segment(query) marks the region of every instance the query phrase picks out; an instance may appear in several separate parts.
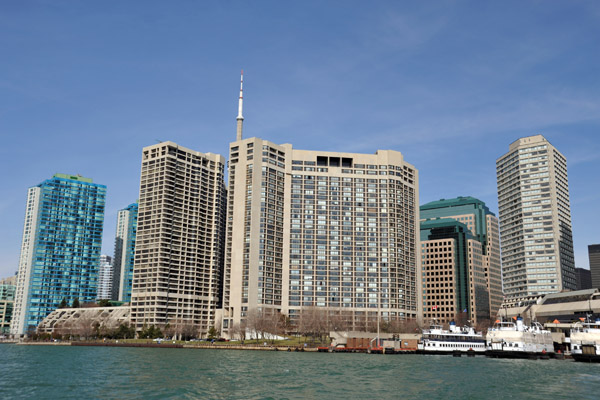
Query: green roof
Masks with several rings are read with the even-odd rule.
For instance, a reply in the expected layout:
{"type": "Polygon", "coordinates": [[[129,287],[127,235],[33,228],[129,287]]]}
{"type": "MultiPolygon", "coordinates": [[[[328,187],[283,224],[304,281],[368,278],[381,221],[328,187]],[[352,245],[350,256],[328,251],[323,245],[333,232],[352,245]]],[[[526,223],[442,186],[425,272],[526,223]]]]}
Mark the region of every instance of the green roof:
{"type": "Polygon", "coordinates": [[[57,173],[53,175],[53,178],[60,178],[64,179],[75,180],[88,183],[93,183],[93,181],[91,178],[87,178],[77,175],[73,175],[57,173]]]}
{"type": "Polygon", "coordinates": [[[452,199],[441,199],[437,201],[430,202],[420,206],[420,210],[424,210],[440,208],[455,207],[473,204],[483,205],[485,208],[485,203],[480,200],[470,196],[462,197],[464,196],[460,196],[452,199]]]}

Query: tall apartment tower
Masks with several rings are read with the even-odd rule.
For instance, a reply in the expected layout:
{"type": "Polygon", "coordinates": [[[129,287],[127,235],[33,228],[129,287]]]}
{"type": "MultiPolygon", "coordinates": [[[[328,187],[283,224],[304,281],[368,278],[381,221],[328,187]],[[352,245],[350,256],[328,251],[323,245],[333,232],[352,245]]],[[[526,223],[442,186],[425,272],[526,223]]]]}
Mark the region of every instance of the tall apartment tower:
{"type": "Polygon", "coordinates": [[[288,315],[293,323],[297,323],[303,310],[314,308],[325,311],[351,329],[364,329],[376,322],[378,312],[383,320],[417,319],[420,308],[420,260],[416,253],[418,240],[418,172],[398,151],[380,150],[373,155],[296,150],[289,144],[279,145],[257,138],[237,140],[230,144],[228,214],[225,267],[223,331],[227,334],[228,327],[244,322],[251,310],[272,310],[288,315]]]}
{"type": "Polygon", "coordinates": [[[593,244],[588,246],[588,252],[590,271],[591,272],[592,288],[596,288],[600,289],[600,244],[593,244]]]}
{"type": "Polygon", "coordinates": [[[131,204],[118,212],[113,263],[113,278],[111,294],[111,299],[129,303],[131,300],[131,294],[133,279],[133,271],[135,255],[135,246],[137,229],[138,207],[138,202],[131,204]]]}
{"type": "Polygon", "coordinates": [[[113,276],[113,260],[110,256],[106,255],[101,255],[99,265],[98,276],[97,295],[97,299],[111,299],[112,286],[113,276]]]}
{"type": "Polygon", "coordinates": [[[225,158],[219,155],[194,151],[169,141],[143,148],[142,158],[139,205],[131,306],[131,320],[138,330],[145,325],[163,326],[169,324],[176,327],[181,324],[195,326],[199,333],[206,332],[215,323],[215,310],[221,306],[226,196],[224,177],[225,158]]]}
{"type": "Polygon", "coordinates": [[[496,161],[502,258],[504,292],[507,297],[517,297],[572,290],[576,290],[576,284],[566,158],[540,134],[515,140],[509,147],[509,152],[502,156],[496,161]]]}
{"type": "Polygon", "coordinates": [[[242,92],[240,88],[236,141],[230,144],[229,179],[222,327],[224,335],[230,335],[234,326],[244,326],[253,311],[279,313],[289,316],[292,324],[298,325],[304,312],[320,312],[350,329],[363,329],[374,326],[379,319],[393,321],[418,318],[420,314],[420,258],[417,254],[418,234],[418,171],[405,161],[400,151],[379,150],[373,155],[296,150],[289,144],[280,145],[257,138],[243,139],[242,92]]]}
{"type": "MultiPolygon", "coordinates": [[[[471,197],[459,197],[452,199],[444,199],[428,203],[420,207],[420,216],[422,221],[441,218],[454,220],[466,225],[474,240],[481,244],[482,264],[485,274],[487,290],[489,294],[489,318],[494,319],[503,302],[502,277],[500,254],[500,236],[498,219],[481,200],[471,197]]],[[[428,306],[424,304],[424,312],[428,306]]]]}
{"type": "Polygon", "coordinates": [[[467,225],[450,218],[440,218],[422,221],[420,226],[421,238],[421,249],[423,277],[423,317],[425,321],[434,319],[446,323],[457,319],[462,325],[469,320],[474,324],[490,319],[490,296],[483,252],[483,246],[471,232],[467,225]]]}
{"type": "Polygon", "coordinates": [[[29,189],[25,217],[23,237],[17,277],[17,287],[14,312],[11,327],[11,335],[22,335],[34,328],[65,299],[70,305],[76,297],[81,302],[96,301],[97,281],[100,256],[105,204],[106,186],[93,183],[91,179],[71,175],[55,174],[53,177],[29,189]]]}

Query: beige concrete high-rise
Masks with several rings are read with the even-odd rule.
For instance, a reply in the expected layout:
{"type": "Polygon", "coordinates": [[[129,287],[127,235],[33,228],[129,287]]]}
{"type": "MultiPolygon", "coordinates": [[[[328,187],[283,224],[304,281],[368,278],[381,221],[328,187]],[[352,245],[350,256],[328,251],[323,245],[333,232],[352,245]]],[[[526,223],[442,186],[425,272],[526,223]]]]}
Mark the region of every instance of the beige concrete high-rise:
{"type": "Polygon", "coordinates": [[[504,293],[508,297],[517,297],[557,292],[564,290],[575,290],[576,286],[566,158],[547,140],[541,134],[519,139],[511,144],[508,152],[496,161],[504,293]]]}
{"type": "Polygon", "coordinates": [[[216,309],[220,307],[222,282],[226,193],[224,178],[225,158],[219,155],[194,151],[169,141],[143,148],[142,159],[139,206],[131,305],[131,321],[139,331],[145,325],[181,327],[193,325],[198,333],[206,332],[215,322],[216,309]]]}
{"type": "Polygon", "coordinates": [[[363,329],[375,326],[377,320],[398,321],[417,318],[420,314],[421,295],[420,257],[417,253],[419,229],[418,171],[405,161],[400,151],[380,150],[373,154],[342,153],[296,150],[289,144],[280,145],[257,138],[237,140],[230,144],[228,206],[224,283],[223,333],[230,336],[233,326],[243,325],[255,310],[286,314],[297,327],[305,313],[319,312],[340,328],[363,329]]]}

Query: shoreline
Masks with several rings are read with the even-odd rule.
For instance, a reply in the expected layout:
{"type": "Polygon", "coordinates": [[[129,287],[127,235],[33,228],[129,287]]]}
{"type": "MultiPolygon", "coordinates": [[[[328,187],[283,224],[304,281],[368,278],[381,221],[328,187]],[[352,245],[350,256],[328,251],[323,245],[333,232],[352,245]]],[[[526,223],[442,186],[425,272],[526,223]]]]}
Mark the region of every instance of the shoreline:
{"type": "Polygon", "coordinates": [[[258,345],[205,345],[174,343],[136,343],[96,342],[85,342],[75,341],[71,342],[67,341],[61,342],[21,342],[14,341],[2,343],[29,346],[76,346],[99,347],[131,347],[154,348],[174,348],[197,349],[235,350],[264,351],[278,351],[301,352],[318,352],[318,347],[309,347],[305,348],[288,346],[258,345]]]}

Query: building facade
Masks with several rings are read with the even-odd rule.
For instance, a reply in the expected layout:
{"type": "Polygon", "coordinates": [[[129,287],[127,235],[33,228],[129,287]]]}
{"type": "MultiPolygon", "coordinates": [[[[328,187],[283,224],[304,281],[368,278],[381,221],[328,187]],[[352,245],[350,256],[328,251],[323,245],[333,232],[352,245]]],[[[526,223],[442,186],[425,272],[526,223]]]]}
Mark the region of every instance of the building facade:
{"type": "Polygon", "coordinates": [[[423,320],[447,323],[454,320],[464,324],[470,321],[474,324],[490,319],[490,297],[482,244],[471,232],[467,225],[450,218],[442,218],[423,221],[420,223],[423,294],[423,320]]]}
{"type": "Polygon", "coordinates": [[[113,262],[113,277],[111,295],[111,299],[126,302],[130,302],[133,279],[133,271],[135,256],[135,248],[137,229],[138,207],[138,203],[136,202],[119,211],[118,214],[113,262]]]}
{"type": "MultiPolygon", "coordinates": [[[[420,207],[420,215],[421,221],[440,218],[454,220],[466,225],[473,238],[480,243],[483,260],[482,264],[484,269],[489,300],[489,318],[494,319],[503,301],[502,278],[500,255],[500,236],[498,219],[481,200],[471,197],[460,197],[452,199],[444,199],[428,203],[420,207]]],[[[428,305],[424,304],[424,312],[428,305]]]]}
{"type": "Polygon", "coordinates": [[[581,268],[576,268],[576,272],[577,288],[576,290],[581,290],[592,289],[592,280],[591,271],[587,269],[581,268]]]}
{"type": "Polygon", "coordinates": [[[496,161],[504,293],[508,297],[518,297],[556,292],[564,290],[575,290],[576,286],[566,158],[541,135],[520,138],[509,146],[509,151],[496,161]]]}
{"type": "Polygon", "coordinates": [[[221,306],[226,195],[224,176],[225,160],[223,156],[189,150],[170,141],[143,148],[141,170],[140,191],[131,304],[131,321],[138,330],[150,325],[160,326],[186,324],[195,326],[199,334],[207,331],[215,322],[215,312],[221,306]]]}
{"type": "Polygon", "coordinates": [[[361,330],[374,326],[378,320],[395,321],[418,318],[420,311],[420,259],[416,253],[418,240],[418,171],[396,151],[380,150],[373,154],[340,153],[296,150],[289,144],[279,145],[257,138],[241,139],[240,121],[238,117],[238,140],[230,144],[229,181],[223,315],[223,334],[228,335],[235,326],[247,324],[250,314],[255,311],[281,313],[288,316],[292,325],[298,326],[304,312],[318,311],[346,328],[361,330]]]}
{"type": "Polygon", "coordinates": [[[7,335],[10,333],[10,326],[13,314],[15,293],[16,289],[16,276],[0,280],[0,336],[7,335]]]}
{"type": "Polygon", "coordinates": [[[600,289],[600,244],[591,244],[593,245],[588,245],[588,249],[589,263],[593,288],[600,289]]]}
{"type": "Polygon", "coordinates": [[[17,277],[17,285],[13,318],[10,331],[14,335],[22,335],[33,329],[65,299],[70,305],[76,297],[81,303],[95,301],[97,293],[97,279],[100,256],[105,204],[106,186],[93,183],[92,179],[56,173],[53,177],[29,189],[26,210],[23,237],[17,277]]]}
{"type": "Polygon", "coordinates": [[[113,260],[110,256],[106,255],[101,255],[99,264],[98,275],[98,280],[97,299],[111,299],[112,286],[113,280],[113,260]]]}

